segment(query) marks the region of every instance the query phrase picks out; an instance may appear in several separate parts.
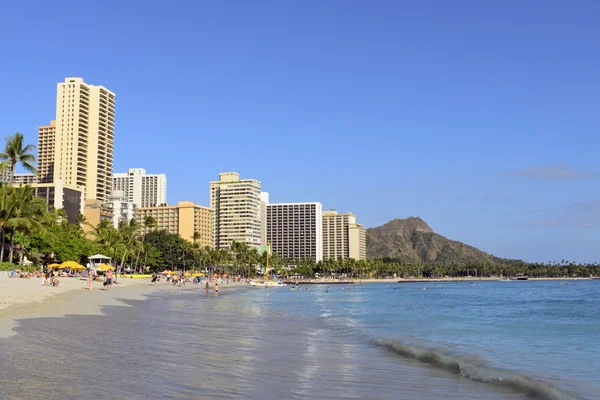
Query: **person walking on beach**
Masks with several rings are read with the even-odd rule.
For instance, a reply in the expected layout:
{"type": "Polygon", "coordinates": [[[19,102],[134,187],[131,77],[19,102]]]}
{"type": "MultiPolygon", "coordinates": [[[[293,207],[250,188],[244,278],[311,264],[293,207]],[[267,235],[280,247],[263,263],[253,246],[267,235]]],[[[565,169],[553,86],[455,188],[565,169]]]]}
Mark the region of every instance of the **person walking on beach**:
{"type": "Polygon", "coordinates": [[[88,274],[87,279],[87,289],[91,291],[92,290],[93,282],[93,274],[94,276],[92,269],[88,269],[87,274],[88,274]]]}
{"type": "Polygon", "coordinates": [[[106,290],[108,290],[111,288],[113,279],[113,271],[114,270],[110,269],[106,272],[106,290]]]}
{"type": "Polygon", "coordinates": [[[206,297],[208,297],[209,293],[209,284],[207,281],[206,286],[206,297]]]}
{"type": "Polygon", "coordinates": [[[214,293],[214,297],[218,297],[219,290],[219,286],[218,281],[216,284],[215,282],[214,293]]]}

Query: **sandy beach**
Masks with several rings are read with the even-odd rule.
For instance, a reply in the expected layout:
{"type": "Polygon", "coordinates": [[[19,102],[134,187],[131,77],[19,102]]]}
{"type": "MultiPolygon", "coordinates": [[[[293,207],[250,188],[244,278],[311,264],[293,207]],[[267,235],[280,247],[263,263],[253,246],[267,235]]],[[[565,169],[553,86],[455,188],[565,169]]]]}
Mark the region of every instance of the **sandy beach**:
{"type": "MultiPolygon", "coordinates": [[[[105,306],[129,306],[121,300],[146,300],[145,295],[162,290],[166,291],[199,290],[204,288],[200,285],[188,284],[183,289],[163,281],[154,285],[147,279],[118,278],[118,283],[109,290],[103,290],[102,282],[94,282],[93,291],[86,290],[87,282],[76,278],[61,278],[59,287],[41,286],[41,279],[20,279],[0,278],[0,338],[14,335],[13,329],[18,320],[30,318],[53,317],[60,317],[68,314],[87,315],[103,315],[101,308],[105,306]]],[[[220,287],[224,290],[237,284],[225,284],[220,287]]],[[[213,285],[211,284],[211,297],[213,285]]]]}

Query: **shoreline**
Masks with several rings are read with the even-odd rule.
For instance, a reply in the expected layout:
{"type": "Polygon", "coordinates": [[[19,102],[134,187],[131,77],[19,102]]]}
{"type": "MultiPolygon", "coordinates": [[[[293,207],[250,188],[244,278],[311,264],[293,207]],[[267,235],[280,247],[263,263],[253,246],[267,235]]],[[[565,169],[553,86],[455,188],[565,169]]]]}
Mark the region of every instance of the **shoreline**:
{"type": "MultiPolygon", "coordinates": [[[[349,284],[372,283],[405,283],[428,282],[460,282],[483,281],[503,281],[505,280],[498,277],[493,278],[487,277],[458,277],[456,278],[372,278],[343,280],[319,280],[311,281],[299,279],[297,280],[285,280],[285,283],[290,284],[294,284],[297,282],[304,285],[317,284],[321,285],[326,284],[349,284]]],[[[562,281],[589,280],[600,279],[600,278],[571,277],[569,278],[528,278],[527,281],[562,281]]],[[[511,279],[510,281],[520,282],[518,279],[511,279]]]]}
{"type": "MultiPolygon", "coordinates": [[[[189,284],[182,288],[163,282],[152,284],[149,279],[134,279],[120,278],[118,283],[109,290],[103,290],[101,282],[95,282],[92,292],[87,290],[87,281],[71,278],[62,278],[59,287],[42,286],[39,279],[13,279],[5,278],[0,280],[0,339],[16,335],[15,328],[22,319],[63,317],[69,315],[105,315],[101,308],[108,306],[118,306],[131,307],[122,300],[146,300],[149,294],[164,291],[185,291],[202,290],[204,286],[189,284]]],[[[221,285],[222,290],[236,286],[236,284],[221,285]]],[[[213,286],[211,285],[211,296],[213,286]]]]}

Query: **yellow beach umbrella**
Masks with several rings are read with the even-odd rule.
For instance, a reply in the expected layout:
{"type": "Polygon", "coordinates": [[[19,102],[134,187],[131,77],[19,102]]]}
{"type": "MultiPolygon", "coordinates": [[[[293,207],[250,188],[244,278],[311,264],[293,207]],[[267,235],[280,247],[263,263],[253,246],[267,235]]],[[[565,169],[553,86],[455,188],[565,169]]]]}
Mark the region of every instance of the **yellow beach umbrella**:
{"type": "Polygon", "coordinates": [[[65,262],[63,262],[60,266],[60,268],[81,269],[85,269],[85,267],[78,263],[74,261],[67,261],[65,262]]]}
{"type": "Polygon", "coordinates": [[[187,272],[184,274],[186,277],[191,277],[192,276],[191,273],[187,272]]]}
{"type": "Polygon", "coordinates": [[[175,275],[178,273],[175,271],[170,271],[169,274],[171,275],[175,275]]]}
{"type": "Polygon", "coordinates": [[[114,267],[110,265],[106,264],[99,264],[96,268],[103,271],[110,270],[114,270],[114,267]]]}
{"type": "Polygon", "coordinates": [[[61,268],[61,265],[56,263],[53,263],[48,265],[48,269],[52,269],[61,268]]]}
{"type": "Polygon", "coordinates": [[[163,270],[161,274],[171,274],[171,271],[167,270],[163,270]]]}
{"type": "Polygon", "coordinates": [[[195,273],[191,275],[195,277],[201,277],[205,275],[202,273],[195,273]]]}

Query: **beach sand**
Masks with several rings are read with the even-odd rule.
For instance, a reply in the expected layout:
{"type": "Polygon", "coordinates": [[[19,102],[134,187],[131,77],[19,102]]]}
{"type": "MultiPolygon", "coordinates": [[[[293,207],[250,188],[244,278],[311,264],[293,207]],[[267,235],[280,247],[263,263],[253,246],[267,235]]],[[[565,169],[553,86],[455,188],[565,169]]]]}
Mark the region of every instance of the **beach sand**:
{"type": "MultiPolygon", "coordinates": [[[[29,318],[58,317],[70,314],[85,315],[103,315],[101,308],[105,306],[130,306],[121,300],[146,300],[145,295],[158,291],[204,290],[204,285],[187,284],[183,289],[163,281],[154,285],[147,279],[118,278],[118,283],[109,290],[103,290],[102,282],[94,282],[93,291],[86,290],[87,281],[74,278],[60,278],[60,287],[42,286],[41,279],[29,279],[1,278],[0,283],[0,338],[11,336],[15,334],[13,329],[19,320],[29,318]]],[[[234,284],[220,286],[224,291],[234,284]]],[[[213,285],[211,284],[210,297],[213,293],[213,285]]]]}

